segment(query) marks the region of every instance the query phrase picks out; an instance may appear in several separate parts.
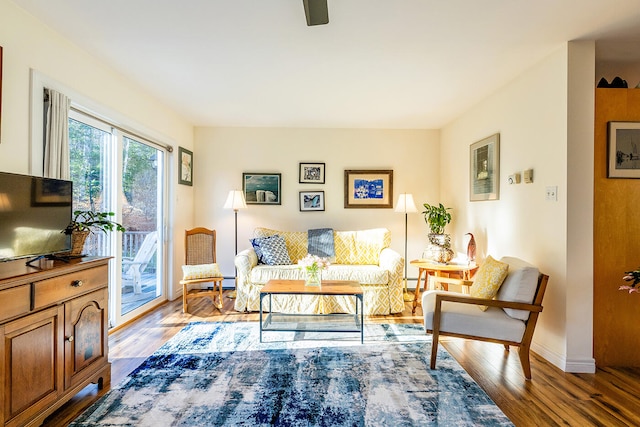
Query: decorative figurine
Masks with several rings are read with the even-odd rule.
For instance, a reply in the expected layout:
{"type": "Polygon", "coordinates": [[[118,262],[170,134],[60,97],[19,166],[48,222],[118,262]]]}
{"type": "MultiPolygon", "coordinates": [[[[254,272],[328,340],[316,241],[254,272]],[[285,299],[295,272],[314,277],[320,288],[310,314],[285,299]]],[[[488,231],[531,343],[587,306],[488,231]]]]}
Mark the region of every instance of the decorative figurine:
{"type": "Polygon", "coordinates": [[[471,262],[475,261],[476,251],[476,244],[473,233],[466,233],[466,235],[470,235],[471,236],[467,247],[467,253],[468,261],[471,262]]]}

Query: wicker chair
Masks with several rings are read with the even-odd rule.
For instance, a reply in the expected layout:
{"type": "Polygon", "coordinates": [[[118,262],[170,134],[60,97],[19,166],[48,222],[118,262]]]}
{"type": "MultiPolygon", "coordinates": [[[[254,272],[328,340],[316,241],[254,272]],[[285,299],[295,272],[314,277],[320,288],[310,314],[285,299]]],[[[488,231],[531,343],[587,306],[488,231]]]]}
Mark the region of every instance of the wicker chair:
{"type": "MultiPolygon", "coordinates": [[[[195,265],[216,264],[216,231],[201,227],[185,231],[185,265],[195,265]]],[[[222,287],[223,277],[211,277],[184,279],[179,282],[183,285],[183,312],[187,314],[188,308],[188,300],[193,298],[210,297],[212,302],[218,309],[222,309],[222,287]],[[200,285],[204,283],[212,283],[211,287],[203,288],[199,286],[189,289],[190,285],[200,285]],[[218,303],[214,302],[218,295],[218,303]]]]}

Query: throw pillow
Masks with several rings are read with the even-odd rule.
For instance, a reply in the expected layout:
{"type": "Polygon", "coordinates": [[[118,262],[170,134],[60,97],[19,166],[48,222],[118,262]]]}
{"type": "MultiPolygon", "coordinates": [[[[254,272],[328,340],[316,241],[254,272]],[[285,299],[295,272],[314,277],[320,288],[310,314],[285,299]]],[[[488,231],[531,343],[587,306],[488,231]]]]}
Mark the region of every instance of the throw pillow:
{"type": "MultiPolygon", "coordinates": [[[[500,287],[507,275],[509,264],[498,261],[489,256],[487,257],[476,273],[474,281],[470,291],[471,296],[486,299],[493,299],[496,295],[500,287]]],[[[478,306],[482,311],[486,311],[488,307],[486,306],[478,306]]]]}
{"type": "Polygon", "coordinates": [[[266,238],[252,239],[257,241],[262,260],[262,263],[269,265],[288,265],[292,264],[286,245],[284,238],[278,235],[274,235],[266,238]]]}
{"type": "Polygon", "coordinates": [[[183,280],[191,280],[208,278],[215,277],[223,277],[216,262],[212,264],[186,265],[182,265],[183,275],[183,280]]]}
{"type": "Polygon", "coordinates": [[[265,237],[262,237],[250,239],[250,241],[258,259],[258,263],[261,264],[265,264],[262,253],[260,247],[260,241],[268,239],[272,237],[273,236],[269,236],[265,237]]]}

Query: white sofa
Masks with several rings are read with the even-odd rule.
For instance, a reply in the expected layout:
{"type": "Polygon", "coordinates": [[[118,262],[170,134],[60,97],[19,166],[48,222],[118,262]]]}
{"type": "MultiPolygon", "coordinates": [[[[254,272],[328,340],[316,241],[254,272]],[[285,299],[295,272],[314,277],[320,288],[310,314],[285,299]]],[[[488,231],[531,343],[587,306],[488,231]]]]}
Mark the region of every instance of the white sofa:
{"type": "MultiPolygon", "coordinates": [[[[398,253],[390,248],[391,236],[389,229],[375,229],[355,231],[333,231],[335,252],[335,258],[329,268],[322,272],[322,280],[357,280],[363,288],[364,310],[365,314],[385,315],[402,312],[404,308],[402,283],[404,260],[398,253]]],[[[270,279],[301,280],[305,279],[305,271],[297,266],[297,261],[307,255],[307,231],[282,231],[265,228],[255,228],[254,238],[278,235],[284,238],[291,263],[287,265],[270,265],[258,264],[258,258],[253,248],[242,250],[235,258],[235,265],[237,269],[237,278],[235,307],[236,311],[259,311],[259,291],[270,279]]],[[[273,311],[295,313],[314,313],[318,314],[339,313],[353,313],[355,309],[354,297],[344,296],[294,296],[273,296],[273,311]]]]}

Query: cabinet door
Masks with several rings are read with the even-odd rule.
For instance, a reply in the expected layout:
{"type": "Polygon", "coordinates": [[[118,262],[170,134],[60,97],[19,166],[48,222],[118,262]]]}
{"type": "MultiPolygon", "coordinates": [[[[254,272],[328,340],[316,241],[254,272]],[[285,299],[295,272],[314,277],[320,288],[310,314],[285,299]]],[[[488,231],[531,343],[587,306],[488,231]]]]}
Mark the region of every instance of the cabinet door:
{"type": "Polygon", "coordinates": [[[70,300],[65,305],[65,389],[76,385],[108,363],[108,323],[107,303],[108,299],[107,288],[70,300]]]}
{"type": "Polygon", "coordinates": [[[47,309],[24,317],[6,324],[0,328],[2,339],[0,346],[0,361],[4,366],[2,387],[4,404],[3,425],[10,426],[24,425],[26,421],[54,402],[62,392],[63,374],[63,326],[62,321],[63,311],[61,306],[47,309]]]}

